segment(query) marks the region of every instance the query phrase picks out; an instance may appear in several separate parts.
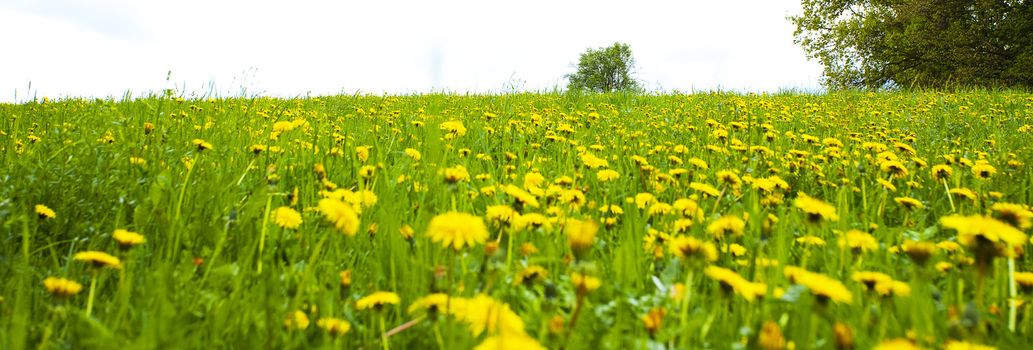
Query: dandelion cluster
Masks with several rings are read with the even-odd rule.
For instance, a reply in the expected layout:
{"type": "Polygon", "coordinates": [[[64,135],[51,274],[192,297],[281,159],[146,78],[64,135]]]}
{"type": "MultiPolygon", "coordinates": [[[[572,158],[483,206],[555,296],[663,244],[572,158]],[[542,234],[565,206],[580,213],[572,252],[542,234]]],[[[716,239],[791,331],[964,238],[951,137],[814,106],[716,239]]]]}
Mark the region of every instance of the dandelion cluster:
{"type": "Polygon", "coordinates": [[[551,94],[383,96],[365,95],[294,98],[198,98],[169,91],[136,100],[45,100],[0,105],[0,154],[7,162],[0,184],[0,224],[7,236],[0,253],[12,284],[0,303],[12,326],[0,331],[16,347],[63,348],[156,344],[166,347],[535,349],[554,348],[779,349],[1010,348],[1027,343],[1033,328],[1033,255],[1028,253],[1033,222],[1028,164],[1033,155],[1033,96],[1007,91],[794,94],[594,95],[551,94]]]}

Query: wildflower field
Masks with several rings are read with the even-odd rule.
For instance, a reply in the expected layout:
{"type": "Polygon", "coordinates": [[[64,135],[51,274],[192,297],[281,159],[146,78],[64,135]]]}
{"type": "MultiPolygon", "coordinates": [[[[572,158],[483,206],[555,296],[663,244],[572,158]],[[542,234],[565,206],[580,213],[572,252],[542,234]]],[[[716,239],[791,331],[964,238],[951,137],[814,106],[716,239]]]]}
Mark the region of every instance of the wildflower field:
{"type": "Polygon", "coordinates": [[[0,106],[0,348],[79,349],[261,348],[464,349],[982,349],[1028,349],[1033,343],[1033,255],[1028,253],[1033,199],[1033,94],[997,91],[740,95],[531,94],[185,99],[170,92],[136,100],[49,100],[0,106]]]}

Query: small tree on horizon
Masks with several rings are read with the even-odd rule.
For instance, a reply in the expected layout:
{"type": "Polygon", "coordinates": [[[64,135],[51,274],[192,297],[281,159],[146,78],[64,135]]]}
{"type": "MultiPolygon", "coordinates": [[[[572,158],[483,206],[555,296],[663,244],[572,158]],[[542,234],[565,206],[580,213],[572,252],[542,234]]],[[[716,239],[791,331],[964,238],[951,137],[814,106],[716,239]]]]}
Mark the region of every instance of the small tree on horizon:
{"type": "Polygon", "coordinates": [[[569,81],[567,90],[582,90],[598,92],[606,92],[632,90],[638,88],[638,82],[631,77],[635,63],[629,45],[618,42],[611,46],[594,49],[590,48],[580,55],[576,73],[565,75],[569,81]]]}

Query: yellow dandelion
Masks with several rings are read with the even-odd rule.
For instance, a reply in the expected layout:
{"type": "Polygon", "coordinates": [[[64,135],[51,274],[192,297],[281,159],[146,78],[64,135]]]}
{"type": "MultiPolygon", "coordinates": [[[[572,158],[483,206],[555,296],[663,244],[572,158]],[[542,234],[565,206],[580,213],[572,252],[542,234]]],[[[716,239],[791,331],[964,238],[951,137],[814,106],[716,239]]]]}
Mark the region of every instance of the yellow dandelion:
{"type": "Polygon", "coordinates": [[[874,290],[875,286],[880,283],[887,281],[893,281],[892,277],[884,273],[871,271],[856,271],[851,275],[851,279],[856,282],[860,283],[865,286],[866,290],[874,290]]]}
{"type": "Polygon", "coordinates": [[[457,212],[452,211],[435,216],[430,222],[426,231],[426,235],[431,238],[432,241],[440,244],[444,247],[451,247],[457,251],[467,246],[472,246],[483,243],[487,240],[488,234],[488,230],[481,217],[465,213],[457,212]]]}
{"type": "Polygon", "coordinates": [[[115,239],[122,248],[128,248],[142,244],[146,242],[146,240],[144,236],[136,232],[133,232],[122,229],[115,229],[112,235],[112,238],[115,239]]]}
{"type": "Polygon", "coordinates": [[[45,205],[41,204],[37,204],[34,209],[36,213],[40,219],[52,219],[57,217],[55,211],[45,205]]]}
{"type": "Polygon", "coordinates": [[[426,312],[431,314],[435,314],[440,312],[444,313],[448,313],[447,309],[450,303],[450,296],[443,293],[434,293],[421,297],[412,303],[407,310],[408,313],[412,314],[420,312],[426,312]]]}
{"type": "Polygon", "coordinates": [[[944,350],[996,350],[997,348],[992,346],[954,340],[948,340],[944,345],[944,350]]]}
{"type": "Polygon", "coordinates": [[[949,194],[959,197],[967,199],[974,202],[978,200],[978,194],[972,190],[967,188],[953,188],[949,190],[949,194]]]}
{"type": "Polygon", "coordinates": [[[106,267],[118,269],[121,269],[122,264],[120,259],[104,252],[96,251],[85,251],[77,253],[73,256],[74,260],[80,261],[92,264],[95,267],[106,267]]]}
{"type": "Polygon", "coordinates": [[[745,221],[738,216],[732,215],[726,215],[716,220],[707,226],[706,231],[716,238],[720,239],[728,235],[735,236],[742,236],[745,228],[745,221]]]}
{"type": "Polygon", "coordinates": [[[457,137],[463,136],[467,133],[467,129],[460,120],[454,120],[444,122],[439,125],[439,129],[445,133],[445,140],[451,140],[457,137]]]}
{"type": "Polygon", "coordinates": [[[1026,236],[1023,232],[1012,226],[992,218],[979,215],[964,216],[958,215],[952,215],[940,218],[940,224],[945,227],[956,230],[958,235],[958,242],[966,246],[972,246],[981,241],[986,241],[992,243],[1002,242],[1014,246],[1022,246],[1025,242],[1026,236]]]}
{"type": "Polygon", "coordinates": [[[905,165],[899,161],[893,160],[882,161],[879,165],[881,170],[885,173],[889,174],[895,178],[903,178],[907,176],[909,172],[905,165]]]}
{"type": "Polygon", "coordinates": [[[711,197],[716,197],[720,196],[720,191],[714,187],[708,184],[695,182],[690,183],[690,188],[711,197]]]}
{"type": "Polygon", "coordinates": [[[83,286],[75,281],[57,277],[47,277],[43,282],[45,289],[53,295],[60,298],[64,298],[76,295],[82,290],[83,286]]]}
{"type": "Polygon", "coordinates": [[[294,312],[288,314],[288,315],[284,320],[284,327],[290,330],[304,330],[308,328],[310,321],[307,315],[303,311],[299,310],[295,310],[294,312]]]}
{"type": "Polygon", "coordinates": [[[462,322],[467,324],[472,334],[476,337],[485,332],[491,335],[501,335],[524,334],[524,322],[507,304],[482,294],[469,299],[453,298],[451,303],[455,304],[449,312],[462,322]]]}
{"type": "Polygon", "coordinates": [[[341,336],[349,332],[351,328],[350,323],[345,320],[336,318],[329,317],[320,318],[317,322],[317,327],[324,329],[328,333],[335,336],[341,336]]]}
{"type": "Polygon", "coordinates": [[[839,217],[834,206],[828,204],[821,200],[808,196],[806,193],[800,192],[798,197],[794,201],[794,206],[802,210],[807,216],[808,222],[816,223],[824,221],[838,221],[839,217]]]}
{"type": "Polygon", "coordinates": [[[576,272],[572,272],[570,276],[571,282],[578,294],[586,294],[593,291],[601,286],[601,281],[599,278],[588,275],[586,275],[576,272]]]}
{"type": "Polygon", "coordinates": [[[839,238],[839,247],[850,249],[856,253],[865,253],[879,249],[879,244],[876,238],[869,233],[857,230],[850,230],[839,238]]]}
{"type": "Polygon", "coordinates": [[[597,172],[596,176],[598,181],[603,182],[607,182],[619,179],[621,175],[616,171],[609,169],[605,169],[597,172]]]}
{"type": "Polygon", "coordinates": [[[1027,207],[1023,205],[999,202],[992,204],[991,209],[997,218],[1020,230],[1026,230],[1033,226],[1033,212],[1027,207]]]}
{"type": "Polygon", "coordinates": [[[452,184],[460,182],[470,182],[470,176],[466,168],[462,165],[455,165],[457,166],[446,168],[441,170],[440,173],[446,183],[452,184]]]}
{"type": "Polygon", "coordinates": [[[529,283],[545,279],[547,275],[545,268],[539,265],[531,265],[519,271],[516,275],[513,280],[514,285],[529,283]]]}
{"type": "Polygon", "coordinates": [[[415,161],[419,161],[422,157],[421,153],[417,150],[413,148],[407,148],[404,150],[404,154],[410,158],[415,161]]]}
{"type": "Polygon", "coordinates": [[[377,291],[356,301],[356,309],[360,310],[373,309],[379,309],[386,305],[396,305],[400,303],[400,299],[397,293],[385,291],[377,291]]]}
{"type": "Polygon", "coordinates": [[[599,224],[593,220],[587,220],[567,219],[564,225],[564,232],[567,237],[568,243],[572,250],[577,254],[581,254],[591,248],[594,243],[595,238],[599,228],[599,224]]]}
{"type": "Polygon", "coordinates": [[[997,173],[997,170],[991,165],[987,163],[979,163],[972,166],[971,169],[972,173],[979,179],[989,179],[993,175],[997,173]]]}
{"type": "Polygon", "coordinates": [[[704,241],[688,236],[677,236],[670,240],[669,245],[669,250],[677,257],[683,259],[695,259],[708,262],[716,261],[718,256],[718,251],[716,247],[713,243],[704,241]]]}
{"type": "Polygon", "coordinates": [[[939,164],[941,165],[936,165],[932,167],[931,173],[933,178],[938,181],[942,181],[951,177],[953,173],[953,169],[948,165],[944,164],[939,164]]]}
{"type": "Polygon", "coordinates": [[[281,207],[274,209],[271,214],[275,223],[282,228],[289,229],[297,229],[303,222],[301,214],[292,208],[287,206],[281,206],[281,207]]]}
{"type": "Polygon", "coordinates": [[[473,349],[476,350],[545,350],[546,348],[533,338],[526,334],[522,333],[501,333],[497,335],[488,337],[473,349]]]}
{"type": "Polygon", "coordinates": [[[784,270],[784,274],[794,283],[807,287],[822,303],[830,300],[836,303],[850,304],[852,301],[852,295],[848,289],[839,281],[819,273],[811,272],[799,267],[791,266],[787,266],[784,270]]]}
{"type": "Polygon", "coordinates": [[[540,207],[540,203],[535,196],[514,185],[510,184],[503,187],[503,191],[507,194],[515,199],[520,203],[525,206],[536,208],[540,207]]]}
{"type": "Polygon", "coordinates": [[[202,139],[193,139],[192,142],[193,145],[196,146],[198,151],[203,151],[213,149],[212,145],[206,141],[202,139]]]}
{"type": "Polygon", "coordinates": [[[894,200],[898,205],[909,211],[913,210],[922,209],[925,207],[921,202],[916,199],[909,197],[895,197],[894,200]]]}
{"type": "Polygon", "coordinates": [[[917,346],[910,340],[903,338],[896,338],[898,339],[886,340],[879,343],[879,344],[872,348],[872,350],[920,350],[921,348],[917,346]]]}
{"type": "Polygon", "coordinates": [[[711,265],[704,270],[704,274],[714,280],[720,283],[724,290],[733,291],[741,296],[745,299],[750,302],[764,295],[766,291],[766,285],[762,283],[754,283],[747,280],[735,272],[729,269],[711,265]]]}
{"type": "MultiPolygon", "coordinates": [[[[318,209],[331,224],[337,229],[349,237],[354,236],[357,232],[360,225],[360,221],[354,207],[339,200],[330,198],[324,198],[319,201],[318,205],[318,209]]],[[[298,223],[300,226],[300,218],[298,218],[298,223]]]]}

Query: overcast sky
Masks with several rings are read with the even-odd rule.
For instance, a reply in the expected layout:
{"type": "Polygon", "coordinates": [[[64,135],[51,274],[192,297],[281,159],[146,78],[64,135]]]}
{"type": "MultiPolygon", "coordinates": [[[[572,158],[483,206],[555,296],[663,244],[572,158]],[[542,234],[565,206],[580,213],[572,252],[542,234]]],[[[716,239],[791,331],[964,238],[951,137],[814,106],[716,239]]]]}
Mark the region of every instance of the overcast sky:
{"type": "Polygon", "coordinates": [[[260,94],[279,96],[340,93],[497,92],[517,90],[542,90],[565,85],[563,75],[572,72],[578,56],[585,48],[607,46],[616,41],[629,43],[637,63],[637,77],[649,89],[661,91],[725,90],[771,92],[783,89],[817,89],[821,68],[792,43],[792,26],[784,17],[799,12],[799,0],[637,1],[633,4],[604,1],[261,1],[5,0],[0,2],[0,48],[0,101],[25,100],[27,96],[122,96],[128,89],[135,95],[170,87],[202,94],[213,86],[219,95],[260,94]]]}

